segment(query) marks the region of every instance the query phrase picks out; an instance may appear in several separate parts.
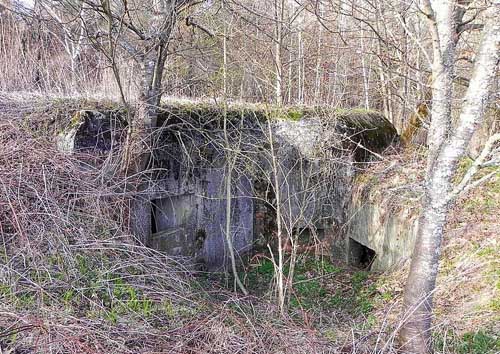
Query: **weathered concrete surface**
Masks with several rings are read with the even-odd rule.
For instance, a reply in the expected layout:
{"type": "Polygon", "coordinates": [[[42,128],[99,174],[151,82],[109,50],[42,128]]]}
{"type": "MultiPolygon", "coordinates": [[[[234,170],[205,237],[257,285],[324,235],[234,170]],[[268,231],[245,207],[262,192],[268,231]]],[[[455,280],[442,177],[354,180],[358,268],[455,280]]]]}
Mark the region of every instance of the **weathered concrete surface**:
{"type": "MultiPolygon", "coordinates": [[[[370,269],[376,271],[383,271],[391,269],[405,261],[411,257],[416,237],[416,233],[418,221],[414,215],[410,215],[408,210],[397,211],[393,210],[389,210],[382,204],[355,202],[350,208],[352,215],[348,225],[347,238],[347,242],[348,252],[352,252],[349,248],[349,238],[354,240],[367,247],[375,251],[376,255],[370,269]]],[[[349,254],[347,260],[353,263],[352,254],[349,254]]]]}
{"type": "Polygon", "coordinates": [[[76,112],[67,128],[59,134],[57,143],[60,150],[70,152],[102,153],[107,152],[120,145],[122,141],[123,131],[125,124],[120,111],[108,111],[82,110],[76,112]]]}
{"type": "MultiPolygon", "coordinates": [[[[158,185],[163,192],[161,198],[152,199],[150,203],[152,216],[152,231],[146,242],[147,245],[174,255],[179,255],[193,257],[197,263],[202,264],[209,270],[220,270],[225,266],[228,255],[225,239],[226,210],[225,182],[222,168],[210,168],[196,169],[196,176],[191,175],[192,169],[184,169],[179,166],[168,171],[164,177],[157,180],[158,185]]],[[[237,255],[241,255],[250,250],[253,239],[253,205],[250,180],[241,175],[234,182],[232,186],[231,233],[234,249],[237,255]]]]}
{"type": "Polygon", "coordinates": [[[415,243],[418,224],[419,208],[419,202],[423,192],[421,176],[418,171],[423,167],[413,160],[407,161],[398,155],[398,160],[382,162],[358,175],[353,182],[352,191],[347,208],[347,214],[344,234],[342,238],[337,239],[334,245],[334,255],[350,264],[364,268],[368,267],[372,270],[381,271],[393,269],[400,265],[411,257],[415,243]],[[362,259],[371,250],[375,252],[375,257],[370,260],[372,264],[363,264],[367,261],[362,259]]]}
{"type": "MultiPolygon", "coordinates": [[[[287,234],[307,232],[330,233],[344,224],[350,199],[350,190],[357,163],[368,158],[374,152],[379,152],[398,137],[393,126],[379,113],[306,109],[300,111],[301,120],[296,121],[297,110],[293,111],[294,120],[289,120],[290,112],[271,112],[260,109],[237,108],[227,111],[227,135],[223,129],[223,114],[220,108],[213,106],[168,106],[160,115],[158,129],[153,137],[156,144],[152,152],[143,190],[131,204],[131,228],[136,237],[147,245],[174,255],[189,256],[210,271],[222,270],[228,266],[228,253],[225,233],[226,217],[226,176],[228,168],[232,168],[231,197],[231,237],[235,253],[239,259],[252,248],[256,237],[263,233],[272,234],[275,230],[275,214],[279,198],[283,224],[287,234]],[[268,215],[269,224],[264,227],[260,224],[263,213],[268,215]]],[[[61,147],[70,151],[108,151],[119,138],[111,123],[112,115],[105,113],[81,111],[61,137],[61,147]]]]}
{"type": "Polygon", "coordinates": [[[225,237],[226,210],[225,179],[228,163],[228,152],[239,151],[231,159],[233,166],[231,233],[235,253],[239,257],[251,249],[256,238],[266,233],[268,237],[276,231],[277,190],[279,194],[283,228],[287,235],[312,231],[319,235],[330,233],[344,223],[350,196],[351,181],[355,173],[355,162],[365,159],[374,151],[379,152],[396,138],[395,130],[385,118],[375,113],[344,112],[342,116],[334,117],[323,111],[313,110],[305,112],[303,120],[275,119],[269,121],[263,111],[231,111],[227,113],[228,141],[224,140],[221,113],[211,107],[191,107],[187,111],[171,106],[161,117],[163,128],[158,149],[154,152],[154,168],[162,171],[155,178],[159,188],[171,195],[170,204],[176,204],[180,210],[154,201],[157,214],[159,209],[169,222],[155,227],[156,231],[173,230],[160,238],[154,233],[148,244],[171,253],[194,256],[197,261],[204,263],[209,270],[218,270],[228,265],[228,252],[225,237]],[[263,187],[270,195],[260,195],[255,185],[263,187]],[[263,226],[262,220],[265,213],[270,224],[263,226]],[[278,187],[274,186],[277,173],[278,187]]]}

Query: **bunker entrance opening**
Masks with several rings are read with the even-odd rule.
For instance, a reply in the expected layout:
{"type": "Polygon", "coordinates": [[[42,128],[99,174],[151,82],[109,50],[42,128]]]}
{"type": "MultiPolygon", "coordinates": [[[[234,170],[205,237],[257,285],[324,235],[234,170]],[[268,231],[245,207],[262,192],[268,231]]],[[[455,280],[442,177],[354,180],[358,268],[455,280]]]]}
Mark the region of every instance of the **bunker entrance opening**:
{"type": "Polygon", "coordinates": [[[152,201],[151,206],[151,234],[155,234],[172,228],[176,226],[175,221],[176,217],[174,208],[172,198],[166,198],[162,199],[157,199],[152,201]]]}
{"type": "Polygon", "coordinates": [[[368,247],[358,242],[351,238],[349,238],[349,264],[356,267],[367,270],[370,270],[373,263],[376,257],[376,252],[368,247]]]}

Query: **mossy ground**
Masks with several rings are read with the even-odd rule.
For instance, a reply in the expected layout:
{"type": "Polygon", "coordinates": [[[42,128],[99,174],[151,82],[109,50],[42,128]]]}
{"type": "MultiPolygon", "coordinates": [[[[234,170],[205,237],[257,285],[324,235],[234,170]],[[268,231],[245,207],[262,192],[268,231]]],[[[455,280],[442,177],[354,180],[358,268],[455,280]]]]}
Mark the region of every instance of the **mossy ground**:
{"type": "MultiPolygon", "coordinates": [[[[293,290],[289,298],[288,313],[296,320],[311,328],[318,330],[327,338],[335,343],[346,342],[354,329],[360,333],[376,333],[395,330],[396,320],[389,325],[383,322],[392,322],[388,313],[395,309],[398,316],[400,309],[399,305],[403,291],[402,287],[394,284],[401,284],[401,279],[397,279],[394,273],[381,274],[348,267],[340,263],[334,263],[327,258],[304,254],[297,263],[293,290]]],[[[437,325],[434,336],[436,353],[457,354],[478,354],[482,353],[491,354],[497,353],[500,348],[500,339],[490,324],[479,329],[467,328],[459,329],[448,325],[437,325]]],[[[274,294],[274,266],[270,260],[263,259],[248,266],[247,271],[240,274],[252,296],[259,298],[268,298],[274,294]]],[[[285,267],[285,276],[288,276],[288,267],[285,267]]],[[[487,249],[486,254],[493,251],[487,249]]],[[[233,284],[230,280],[227,284],[233,284]]]]}
{"type": "MultiPolygon", "coordinates": [[[[292,290],[289,301],[289,307],[292,311],[309,312],[309,321],[313,318],[327,317],[329,311],[342,311],[350,315],[368,314],[372,307],[370,286],[373,280],[369,273],[362,270],[349,268],[340,263],[334,263],[327,257],[319,258],[312,256],[302,256],[296,264],[292,290]]],[[[263,260],[258,263],[249,265],[249,270],[243,274],[248,289],[255,294],[261,296],[269,295],[273,291],[274,267],[270,260],[263,260]]],[[[284,271],[285,277],[289,277],[289,268],[287,265],[284,271]]]]}

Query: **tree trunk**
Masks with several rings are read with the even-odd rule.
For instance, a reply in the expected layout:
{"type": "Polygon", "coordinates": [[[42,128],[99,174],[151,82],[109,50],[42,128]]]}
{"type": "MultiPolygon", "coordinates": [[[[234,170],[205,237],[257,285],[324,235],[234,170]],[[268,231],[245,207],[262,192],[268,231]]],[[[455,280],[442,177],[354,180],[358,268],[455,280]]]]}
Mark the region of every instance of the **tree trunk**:
{"type": "MultiPolygon", "coordinates": [[[[433,148],[428,157],[428,168],[426,178],[426,189],[422,212],[408,279],[405,287],[404,308],[408,317],[400,333],[400,340],[405,353],[432,353],[431,333],[432,301],[438,269],[443,235],[447,215],[455,196],[452,192],[452,180],[455,174],[459,160],[464,154],[474,131],[481,121],[485,111],[491,87],[495,77],[499,57],[500,37],[500,23],[497,21],[500,15],[500,5],[492,5],[486,13],[487,20],[470,83],[464,99],[464,104],[455,131],[447,138],[451,117],[450,109],[451,91],[437,83],[433,86],[433,103],[431,127],[433,133],[430,137],[433,148]]],[[[441,76],[446,80],[450,74],[444,71],[441,76]]],[[[449,65],[443,65],[444,70],[453,70],[449,65]]],[[[453,61],[446,59],[444,63],[453,61]]],[[[440,38],[451,37],[444,35],[440,38]]]]}
{"type": "Polygon", "coordinates": [[[275,9],[275,48],[274,52],[275,70],[275,83],[274,87],[275,91],[275,101],[278,106],[282,105],[283,98],[282,93],[282,80],[283,76],[282,68],[283,70],[282,59],[282,50],[283,40],[282,35],[284,15],[284,4],[283,0],[276,0],[274,5],[275,9]]]}
{"type": "MultiPolygon", "coordinates": [[[[423,212],[419,220],[419,226],[415,248],[413,253],[409,276],[406,283],[404,301],[406,313],[409,319],[405,324],[401,332],[402,345],[408,353],[424,353],[431,352],[431,340],[432,300],[437,274],[444,227],[449,206],[445,203],[451,184],[446,181],[440,190],[439,182],[431,177],[430,184],[427,191],[423,207],[423,212]]],[[[439,174],[446,171],[439,171],[439,174]]]]}
{"type": "Polygon", "coordinates": [[[145,58],[142,63],[141,68],[142,73],[141,86],[141,91],[139,95],[134,114],[129,121],[127,141],[125,148],[125,157],[123,166],[126,175],[132,175],[143,171],[146,167],[148,158],[146,153],[149,147],[148,140],[148,136],[156,125],[156,121],[158,112],[157,104],[159,103],[158,94],[152,86],[154,81],[155,63],[152,58],[145,58]]]}
{"type": "MultiPolygon", "coordinates": [[[[145,54],[143,58],[141,68],[142,72],[141,87],[141,92],[136,106],[136,110],[131,120],[129,120],[129,125],[125,149],[125,155],[123,167],[127,176],[132,176],[136,175],[140,181],[146,179],[138,174],[147,173],[148,165],[151,160],[151,153],[154,148],[153,144],[155,139],[153,135],[157,126],[157,120],[161,95],[161,86],[163,71],[166,59],[166,53],[165,46],[159,45],[156,51],[150,51],[145,54]]],[[[150,200],[141,194],[147,187],[146,182],[138,182],[136,187],[137,197],[132,201],[130,215],[130,229],[136,240],[145,244],[151,231],[150,200]]]]}

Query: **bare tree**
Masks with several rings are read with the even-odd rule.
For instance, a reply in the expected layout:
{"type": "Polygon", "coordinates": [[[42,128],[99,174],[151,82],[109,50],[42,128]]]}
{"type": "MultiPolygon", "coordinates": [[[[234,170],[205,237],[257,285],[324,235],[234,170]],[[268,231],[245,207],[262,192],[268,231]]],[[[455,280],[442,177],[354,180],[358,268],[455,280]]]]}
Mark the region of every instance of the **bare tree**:
{"type": "MultiPolygon", "coordinates": [[[[482,121],[498,65],[500,40],[500,5],[497,1],[487,6],[484,15],[486,21],[480,46],[476,58],[472,75],[455,128],[452,127],[452,107],[453,79],[456,62],[457,33],[464,24],[457,21],[461,13],[469,3],[449,1],[433,1],[425,0],[423,10],[428,19],[433,41],[433,56],[432,117],[430,126],[425,193],[417,238],[405,291],[404,302],[405,308],[408,312],[408,318],[403,326],[400,336],[405,351],[413,353],[432,353],[431,337],[432,301],[438,271],[443,233],[449,211],[457,196],[470,185],[480,183],[483,179],[472,182],[471,175],[475,174],[477,168],[466,174],[465,180],[454,188],[453,181],[458,163],[465,153],[474,131],[482,121]]],[[[492,147],[498,136],[488,144],[479,164],[486,164],[486,156],[496,149],[492,147]]]]}
{"type": "MultiPolygon", "coordinates": [[[[133,114],[128,114],[128,137],[123,166],[128,174],[136,173],[144,169],[148,159],[147,149],[149,144],[146,134],[156,127],[159,103],[163,93],[162,83],[169,44],[179,14],[190,6],[201,1],[189,0],[135,1],[107,0],[54,1],[49,0],[38,0],[49,15],[47,19],[62,25],[66,40],[71,40],[69,24],[77,23],[75,42],[78,47],[85,38],[106,57],[120,89],[121,99],[125,101],[120,74],[117,68],[116,59],[119,54],[135,61],[140,69],[140,77],[138,84],[138,98],[133,114]]],[[[72,61],[78,55],[79,47],[70,53],[72,61]]]]}

